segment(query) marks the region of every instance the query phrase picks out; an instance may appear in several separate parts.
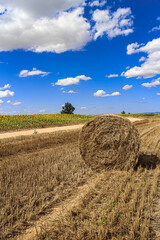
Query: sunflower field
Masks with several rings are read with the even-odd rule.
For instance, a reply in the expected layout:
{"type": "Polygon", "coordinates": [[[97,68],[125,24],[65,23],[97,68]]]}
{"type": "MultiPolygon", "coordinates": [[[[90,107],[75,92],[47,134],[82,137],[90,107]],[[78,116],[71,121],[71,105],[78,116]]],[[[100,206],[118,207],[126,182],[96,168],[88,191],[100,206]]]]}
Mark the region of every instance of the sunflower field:
{"type": "Polygon", "coordinates": [[[38,127],[41,128],[51,126],[60,126],[78,124],[83,123],[88,121],[97,116],[95,115],[90,115],[70,114],[34,114],[32,115],[0,115],[0,131],[10,130],[15,129],[26,129],[38,127]]]}

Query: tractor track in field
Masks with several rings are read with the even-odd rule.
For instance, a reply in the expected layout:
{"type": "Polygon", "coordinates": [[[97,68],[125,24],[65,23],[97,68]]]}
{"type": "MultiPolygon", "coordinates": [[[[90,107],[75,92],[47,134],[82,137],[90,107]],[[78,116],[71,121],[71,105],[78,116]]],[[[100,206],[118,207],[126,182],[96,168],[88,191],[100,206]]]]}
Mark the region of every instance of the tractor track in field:
{"type": "Polygon", "coordinates": [[[14,240],[32,240],[40,233],[42,229],[46,227],[50,227],[51,224],[52,226],[52,222],[56,220],[61,215],[65,216],[68,212],[77,207],[81,201],[90,190],[95,188],[96,184],[100,181],[102,180],[104,173],[102,173],[97,176],[97,177],[94,176],[91,180],[90,178],[89,182],[77,188],[77,189],[73,194],[72,196],[68,198],[64,201],[53,208],[50,214],[44,216],[38,221],[33,223],[33,226],[29,228],[22,234],[15,238],[12,239],[14,240]]]}

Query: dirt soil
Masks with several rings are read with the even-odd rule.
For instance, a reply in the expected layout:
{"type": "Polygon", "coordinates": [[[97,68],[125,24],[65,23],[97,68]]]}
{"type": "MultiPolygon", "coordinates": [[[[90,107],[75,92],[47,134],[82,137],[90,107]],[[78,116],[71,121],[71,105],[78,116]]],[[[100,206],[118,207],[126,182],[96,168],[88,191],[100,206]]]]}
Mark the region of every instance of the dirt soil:
{"type": "MultiPolygon", "coordinates": [[[[71,130],[78,129],[83,128],[81,127],[85,124],[80,124],[76,125],[66,126],[58,127],[42,128],[37,128],[30,130],[15,131],[11,132],[0,133],[0,139],[11,138],[11,137],[26,136],[34,134],[49,133],[60,131],[67,130],[71,130]]],[[[129,120],[133,122],[137,121],[141,121],[143,119],[138,118],[134,118],[132,117],[127,119],[129,119],[129,120]]]]}

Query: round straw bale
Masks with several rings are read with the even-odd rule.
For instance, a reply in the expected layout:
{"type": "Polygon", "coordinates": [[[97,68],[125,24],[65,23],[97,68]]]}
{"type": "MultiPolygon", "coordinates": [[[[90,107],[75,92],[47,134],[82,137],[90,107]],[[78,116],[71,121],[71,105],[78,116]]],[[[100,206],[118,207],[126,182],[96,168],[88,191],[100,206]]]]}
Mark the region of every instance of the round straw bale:
{"type": "Polygon", "coordinates": [[[136,165],[138,159],[140,144],[140,139],[139,134],[132,122],[125,118],[120,117],[115,115],[102,115],[90,121],[84,125],[80,134],[79,142],[80,152],[82,157],[88,166],[90,166],[93,170],[112,169],[123,169],[128,170],[136,165]]]}

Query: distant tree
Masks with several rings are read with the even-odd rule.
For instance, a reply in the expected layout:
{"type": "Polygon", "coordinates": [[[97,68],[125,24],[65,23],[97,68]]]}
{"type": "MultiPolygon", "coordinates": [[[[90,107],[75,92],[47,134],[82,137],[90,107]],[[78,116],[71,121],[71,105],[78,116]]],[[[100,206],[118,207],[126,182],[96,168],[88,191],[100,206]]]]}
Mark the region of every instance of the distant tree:
{"type": "Polygon", "coordinates": [[[73,113],[75,109],[71,103],[67,102],[67,104],[66,102],[64,106],[62,106],[62,109],[61,114],[73,114],[73,113]]]}
{"type": "Polygon", "coordinates": [[[124,110],[120,113],[122,114],[126,114],[124,110]]]}

